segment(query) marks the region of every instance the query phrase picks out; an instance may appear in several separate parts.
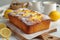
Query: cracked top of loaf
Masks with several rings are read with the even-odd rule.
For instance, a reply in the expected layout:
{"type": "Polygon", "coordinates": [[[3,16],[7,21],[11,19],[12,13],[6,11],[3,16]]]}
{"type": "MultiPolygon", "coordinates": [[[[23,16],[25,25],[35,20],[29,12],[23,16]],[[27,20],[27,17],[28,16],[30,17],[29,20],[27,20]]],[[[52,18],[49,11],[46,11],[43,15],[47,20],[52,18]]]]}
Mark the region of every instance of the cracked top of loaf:
{"type": "Polygon", "coordinates": [[[32,25],[38,23],[40,23],[43,18],[43,14],[39,13],[39,12],[27,9],[19,9],[17,10],[12,11],[14,12],[8,13],[11,15],[16,17],[21,20],[23,20],[21,21],[28,25],[32,25]]]}

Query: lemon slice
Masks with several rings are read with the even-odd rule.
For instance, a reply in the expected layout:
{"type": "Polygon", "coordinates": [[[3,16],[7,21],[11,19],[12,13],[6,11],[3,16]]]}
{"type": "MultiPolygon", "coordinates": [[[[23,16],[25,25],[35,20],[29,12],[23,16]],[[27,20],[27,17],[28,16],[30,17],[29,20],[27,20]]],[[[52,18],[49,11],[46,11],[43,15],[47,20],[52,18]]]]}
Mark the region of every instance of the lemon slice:
{"type": "Polygon", "coordinates": [[[0,31],[2,28],[6,28],[6,24],[2,23],[0,23],[0,31]]]}
{"type": "Polygon", "coordinates": [[[0,35],[5,38],[6,38],[10,37],[12,32],[11,31],[10,29],[6,28],[2,28],[0,31],[0,35]]]}

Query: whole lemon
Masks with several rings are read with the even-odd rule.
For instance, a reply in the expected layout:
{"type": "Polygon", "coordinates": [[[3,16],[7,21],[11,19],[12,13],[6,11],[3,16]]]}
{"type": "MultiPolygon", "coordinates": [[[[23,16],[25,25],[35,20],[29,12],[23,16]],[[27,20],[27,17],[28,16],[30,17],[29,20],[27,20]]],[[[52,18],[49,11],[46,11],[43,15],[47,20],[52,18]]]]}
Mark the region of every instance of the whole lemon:
{"type": "Polygon", "coordinates": [[[51,20],[56,21],[59,19],[60,19],[60,12],[56,11],[52,11],[49,15],[49,18],[50,16],[51,20]]]}
{"type": "Polygon", "coordinates": [[[7,9],[4,13],[4,17],[7,18],[8,18],[8,14],[14,11],[11,9],[7,9]]]}

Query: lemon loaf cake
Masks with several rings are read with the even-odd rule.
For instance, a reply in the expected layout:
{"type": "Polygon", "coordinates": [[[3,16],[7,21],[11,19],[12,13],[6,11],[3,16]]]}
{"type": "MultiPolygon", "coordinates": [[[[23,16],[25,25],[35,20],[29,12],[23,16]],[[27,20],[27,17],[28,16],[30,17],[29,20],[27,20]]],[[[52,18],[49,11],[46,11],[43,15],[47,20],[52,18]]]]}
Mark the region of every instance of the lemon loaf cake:
{"type": "Polygon", "coordinates": [[[12,12],[8,14],[9,20],[12,24],[13,24],[18,28],[22,30],[24,32],[28,34],[34,33],[40,31],[44,30],[49,28],[50,22],[50,21],[51,20],[42,18],[44,17],[42,13],[41,15],[39,12],[27,9],[22,9],[18,10],[18,12],[12,12]]]}

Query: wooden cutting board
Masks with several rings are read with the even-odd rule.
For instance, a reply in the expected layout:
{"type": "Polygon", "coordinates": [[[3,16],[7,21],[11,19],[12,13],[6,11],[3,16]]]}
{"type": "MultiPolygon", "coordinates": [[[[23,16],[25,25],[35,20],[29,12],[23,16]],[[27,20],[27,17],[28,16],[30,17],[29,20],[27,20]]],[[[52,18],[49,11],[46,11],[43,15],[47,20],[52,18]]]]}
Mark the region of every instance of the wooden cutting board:
{"type": "Polygon", "coordinates": [[[54,32],[58,30],[54,29],[50,31],[43,34],[37,37],[43,40],[60,40],[60,38],[50,35],[49,34],[54,32]]]}
{"type": "Polygon", "coordinates": [[[60,38],[47,34],[48,35],[43,35],[39,36],[40,39],[45,40],[60,40],[60,38]],[[42,37],[42,38],[41,39],[41,37],[42,37]]]}

